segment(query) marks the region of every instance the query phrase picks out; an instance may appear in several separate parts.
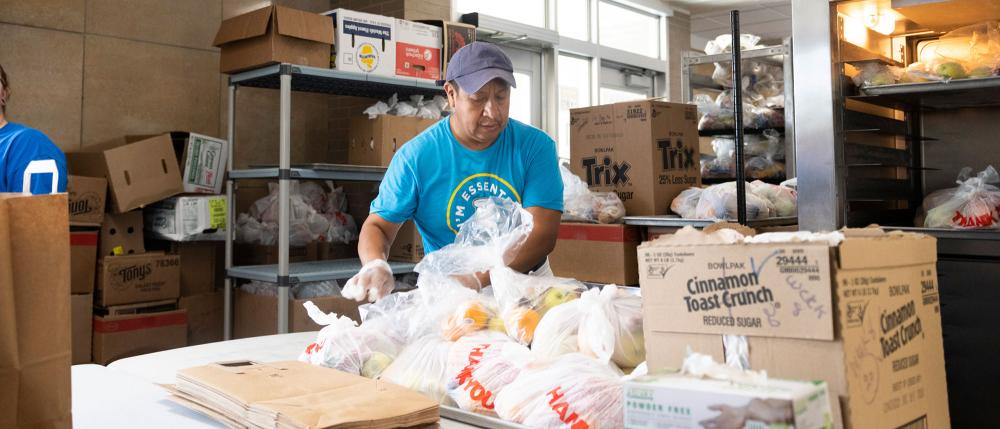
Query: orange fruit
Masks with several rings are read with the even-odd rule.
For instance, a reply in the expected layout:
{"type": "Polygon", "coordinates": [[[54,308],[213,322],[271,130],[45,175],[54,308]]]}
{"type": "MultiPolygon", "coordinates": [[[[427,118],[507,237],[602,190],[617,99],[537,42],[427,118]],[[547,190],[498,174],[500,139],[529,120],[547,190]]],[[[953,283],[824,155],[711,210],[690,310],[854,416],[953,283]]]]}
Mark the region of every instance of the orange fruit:
{"type": "Polygon", "coordinates": [[[539,322],[541,317],[537,311],[524,307],[519,307],[512,310],[508,313],[505,323],[513,332],[507,332],[513,337],[522,344],[530,344],[533,338],[534,332],[539,322]]]}
{"type": "Polygon", "coordinates": [[[451,316],[447,319],[443,330],[444,336],[451,341],[455,341],[467,334],[476,331],[485,329],[490,318],[490,312],[483,304],[478,301],[470,301],[459,306],[451,316]]]}

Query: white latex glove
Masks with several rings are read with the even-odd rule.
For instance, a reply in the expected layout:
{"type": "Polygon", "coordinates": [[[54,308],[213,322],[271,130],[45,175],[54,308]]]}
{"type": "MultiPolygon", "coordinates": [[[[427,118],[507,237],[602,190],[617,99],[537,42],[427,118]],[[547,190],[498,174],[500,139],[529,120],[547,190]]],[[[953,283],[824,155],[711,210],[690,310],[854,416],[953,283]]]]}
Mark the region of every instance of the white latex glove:
{"type": "Polygon", "coordinates": [[[365,264],[358,273],[348,281],[342,290],[342,296],[361,302],[366,300],[370,302],[374,302],[389,295],[393,291],[395,284],[395,280],[390,266],[385,260],[379,259],[375,259],[365,264]]]}

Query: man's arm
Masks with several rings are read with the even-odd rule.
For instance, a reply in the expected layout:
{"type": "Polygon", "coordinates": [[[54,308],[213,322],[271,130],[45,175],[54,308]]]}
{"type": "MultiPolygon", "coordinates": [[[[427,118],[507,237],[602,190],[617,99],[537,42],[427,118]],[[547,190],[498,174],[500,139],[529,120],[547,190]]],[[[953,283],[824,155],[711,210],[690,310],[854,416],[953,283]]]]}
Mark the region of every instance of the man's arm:
{"type": "Polygon", "coordinates": [[[377,259],[387,260],[389,250],[401,226],[400,224],[393,223],[386,220],[377,214],[371,213],[363,224],[359,236],[358,250],[362,265],[377,259]]]}

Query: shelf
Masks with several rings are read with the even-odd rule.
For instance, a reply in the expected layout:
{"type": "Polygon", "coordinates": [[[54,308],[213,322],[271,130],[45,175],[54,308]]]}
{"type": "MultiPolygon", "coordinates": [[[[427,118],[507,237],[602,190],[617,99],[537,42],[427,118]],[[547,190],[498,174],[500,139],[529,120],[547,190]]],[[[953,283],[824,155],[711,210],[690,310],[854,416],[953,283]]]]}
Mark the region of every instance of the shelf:
{"type": "MultiPolygon", "coordinates": [[[[316,261],[293,263],[289,263],[289,277],[292,284],[308,282],[347,279],[358,273],[362,266],[360,259],[342,259],[340,260],[316,261]]],[[[271,265],[261,265],[232,267],[228,271],[228,277],[277,283],[278,267],[275,263],[271,265]]],[[[412,272],[415,264],[389,261],[389,264],[394,274],[402,274],[412,272]]]]}
{"type": "MultiPolygon", "coordinates": [[[[736,177],[722,178],[708,178],[702,177],[702,185],[713,185],[736,181],[736,177]]],[[[761,178],[757,179],[748,177],[744,179],[748,182],[752,182],[758,180],[762,181],[762,182],[771,184],[778,185],[787,179],[783,177],[779,178],[761,178]]]]}
{"type": "Polygon", "coordinates": [[[882,226],[885,230],[896,230],[921,233],[933,236],[939,239],[968,239],[983,240],[1000,241],[1000,230],[995,229],[991,230],[987,229],[972,229],[968,230],[935,228],[882,226]]]}
{"type": "Polygon", "coordinates": [[[1000,77],[989,77],[985,78],[953,80],[946,82],[910,83],[868,87],[860,90],[866,96],[860,101],[891,107],[892,105],[909,106],[916,108],[946,109],[951,108],[994,106],[1000,106],[1000,77]],[[872,101],[881,98],[883,101],[872,101]]]}
{"type": "Polygon", "coordinates": [[[276,89],[280,89],[280,76],[283,68],[288,68],[292,77],[291,81],[292,91],[307,92],[385,99],[397,93],[402,100],[412,95],[422,95],[427,96],[444,95],[443,87],[428,81],[422,81],[412,78],[385,77],[368,74],[356,73],[333,69],[328,69],[286,64],[276,64],[232,75],[229,79],[231,85],[276,89]]]}
{"type": "MultiPolygon", "coordinates": [[[[787,46],[773,46],[753,49],[741,50],[741,60],[751,60],[772,62],[778,65],[783,65],[783,61],[773,57],[791,54],[787,46]]],[[[683,62],[688,65],[694,65],[714,63],[727,63],[732,62],[732,52],[712,55],[702,55],[683,58],[683,62]]]]}
{"type": "MultiPolygon", "coordinates": [[[[362,166],[331,164],[313,164],[296,166],[290,169],[290,174],[293,179],[359,181],[380,182],[386,171],[386,167],[362,166]]],[[[241,170],[234,170],[229,173],[230,179],[238,180],[243,179],[278,179],[278,167],[261,167],[241,170]]]]}
{"type": "MultiPolygon", "coordinates": [[[[723,129],[719,130],[699,130],[699,136],[703,137],[726,136],[735,136],[735,130],[731,129],[723,129]]],[[[771,127],[762,129],[750,128],[744,129],[744,135],[760,135],[769,130],[774,130],[783,136],[785,131],[784,127],[771,127]]]]}
{"type": "MultiPolygon", "coordinates": [[[[655,216],[626,216],[624,220],[626,225],[630,225],[652,227],[671,227],[680,228],[686,226],[691,226],[697,228],[702,228],[715,223],[724,222],[724,220],[700,219],[686,219],[671,215],[659,215],[655,216]]],[[[784,217],[755,220],[748,220],[748,227],[766,227],[794,225],[798,223],[797,217],[784,217]]],[[[734,220],[728,220],[727,222],[737,222],[734,220]]]]}

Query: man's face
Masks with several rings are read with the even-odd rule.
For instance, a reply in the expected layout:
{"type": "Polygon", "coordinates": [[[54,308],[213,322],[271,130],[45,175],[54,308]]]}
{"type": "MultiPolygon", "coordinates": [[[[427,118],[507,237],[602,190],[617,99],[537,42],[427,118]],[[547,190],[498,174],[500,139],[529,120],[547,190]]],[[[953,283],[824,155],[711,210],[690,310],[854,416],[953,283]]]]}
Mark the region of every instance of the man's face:
{"type": "Polygon", "coordinates": [[[494,79],[483,86],[479,91],[469,94],[456,85],[449,84],[445,86],[449,102],[454,111],[453,116],[453,126],[458,128],[463,137],[470,139],[477,144],[488,145],[494,142],[507,124],[510,104],[510,85],[499,79],[494,79]]]}

